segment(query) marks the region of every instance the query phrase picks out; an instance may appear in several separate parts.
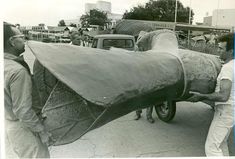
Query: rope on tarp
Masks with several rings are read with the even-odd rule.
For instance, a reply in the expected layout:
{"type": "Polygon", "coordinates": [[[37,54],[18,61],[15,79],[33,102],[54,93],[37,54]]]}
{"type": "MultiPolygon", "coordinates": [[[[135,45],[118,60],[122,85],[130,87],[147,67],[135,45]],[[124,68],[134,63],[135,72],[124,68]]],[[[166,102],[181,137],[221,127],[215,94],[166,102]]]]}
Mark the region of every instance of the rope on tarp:
{"type": "Polygon", "coordinates": [[[184,87],[182,92],[179,98],[181,98],[185,95],[187,87],[187,78],[186,69],[185,69],[182,59],[178,56],[180,55],[171,54],[174,56],[178,59],[181,65],[183,71],[184,81],[184,87]]]}
{"type": "MultiPolygon", "coordinates": [[[[155,50],[161,49],[160,50],[172,55],[177,58],[181,65],[183,72],[184,80],[184,84],[183,88],[184,87],[182,92],[179,98],[181,98],[185,95],[187,88],[187,77],[186,70],[185,68],[182,60],[178,53],[178,45],[177,38],[175,37],[175,33],[173,31],[165,29],[161,30],[159,30],[151,32],[150,32],[146,34],[143,34],[143,38],[144,36],[148,36],[147,34],[151,35],[152,35],[151,37],[151,41],[154,42],[153,39],[161,41],[159,40],[161,39],[165,40],[165,38],[163,39],[164,38],[158,35],[162,35],[165,36],[163,34],[167,35],[168,34],[172,35],[173,39],[174,37],[175,39],[175,44],[171,45],[173,43],[169,43],[169,45],[173,46],[173,48],[174,49],[170,50],[168,48],[161,50],[162,49],[158,43],[158,41],[155,41],[154,45],[151,46],[152,51],[153,50],[157,49],[155,50]],[[157,45],[157,48],[156,47],[157,45]]],[[[138,40],[141,40],[141,36],[140,39],[138,40]]]]}

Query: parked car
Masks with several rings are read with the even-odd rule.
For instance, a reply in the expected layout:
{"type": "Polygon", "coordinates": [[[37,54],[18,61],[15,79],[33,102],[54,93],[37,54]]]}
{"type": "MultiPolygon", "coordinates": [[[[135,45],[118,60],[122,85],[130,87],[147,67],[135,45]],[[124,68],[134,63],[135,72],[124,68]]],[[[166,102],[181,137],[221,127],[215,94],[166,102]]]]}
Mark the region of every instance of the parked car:
{"type": "Polygon", "coordinates": [[[96,35],[93,40],[92,47],[93,48],[97,48],[109,50],[111,47],[120,48],[133,51],[135,50],[135,40],[134,36],[130,35],[118,34],[103,34],[101,35],[96,35]]]}

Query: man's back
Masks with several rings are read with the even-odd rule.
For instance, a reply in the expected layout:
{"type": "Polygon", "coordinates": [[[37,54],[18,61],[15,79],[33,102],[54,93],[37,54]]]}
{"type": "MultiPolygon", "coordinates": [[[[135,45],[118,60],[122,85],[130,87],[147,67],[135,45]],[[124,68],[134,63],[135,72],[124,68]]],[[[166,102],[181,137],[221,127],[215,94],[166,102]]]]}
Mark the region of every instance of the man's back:
{"type": "MultiPolygon", "coordinates": [[[[23,90],[17,89],[13,89],[14,86],[16,88],[20,85],[16,85],[14,84],[15,80],[22,80],[20,81],[24,82],[23,79],[20,79],[19,76],[21,74],[29,78],[26,79],[30,79],[30,76],[25,68],[21,65],[15,61],[13,59],[17,58],[13,55],[8,54],[4,54],[4,92],[5,98],[4,96],[5,108],[5,115],[6,119],[11,120],[17,120],[16,116],[15,115],[12,110],[13,105],[12,96],[15,92],[17,94],[22,91],[23,90]],[[17,92],[18,90],[19,92],[17,92]]],[[[30,85],[26,85],[26,87],[31,87],[30,85]]],[[[30,83],[28,84],[32,83],[30,82],[32,81],[28,80],[30,83]]]]}

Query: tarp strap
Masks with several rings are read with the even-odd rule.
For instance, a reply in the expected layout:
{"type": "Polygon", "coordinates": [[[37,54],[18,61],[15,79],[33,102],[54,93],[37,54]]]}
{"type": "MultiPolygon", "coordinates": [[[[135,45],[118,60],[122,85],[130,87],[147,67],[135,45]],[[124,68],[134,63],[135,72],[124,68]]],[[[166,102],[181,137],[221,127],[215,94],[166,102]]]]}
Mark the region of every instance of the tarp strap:
{"type": "Polygon", "coordinates": [[[181,95],[180,94],[179,100],[181,98],[185,95],[187,87],[187,80],[186,71],[182,60],[177,53],[177,56],[176,54],[168,53],[176,57],[179,61],[181,65],[183,71],[184,81],[184,88],[181,95]]]}

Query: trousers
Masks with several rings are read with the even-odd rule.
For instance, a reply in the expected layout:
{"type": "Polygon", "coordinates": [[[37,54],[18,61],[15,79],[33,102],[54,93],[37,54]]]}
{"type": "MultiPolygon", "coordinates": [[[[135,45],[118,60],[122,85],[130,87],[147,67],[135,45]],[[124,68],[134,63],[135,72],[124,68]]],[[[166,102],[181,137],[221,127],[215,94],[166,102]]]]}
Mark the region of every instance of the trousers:
{"type": "MultiPolygon", "coordinates": [[[[149,106],[151,107],[147,107],[146,110],[146,115],[147,119],[150,118],[152,118],[153,106],[149,106]]],[[[142,109],[138,109],[137,111],[136,109],[136,115],[141,115],[142,111],[142,109]]]]}
{"type": "Polygon", "coordinates": [[[205,150],[206,156],[229,156],[228,145],[228,138],[231,131],[232,130],[234,121],[233,106],[228,104],[222,104],[220,105],[216,105],[215,108],[214,116],[210,126],[206,141],[205,146],[205,150]]]}
{"type": "Polygon", "coordinates": [[[20,158],[50,158],[49,151],[47,145],[43,144],[38,134],[34,132],[33,132],[26,127],[19,121],[13,121],[5,120],[5,124],[6,130],[5,128],[6,134],[6,144],[10,144],[5,147],[11,148],[15,154],[16,155],[20,158]]]}

